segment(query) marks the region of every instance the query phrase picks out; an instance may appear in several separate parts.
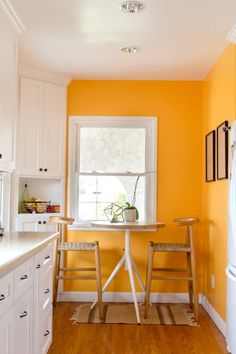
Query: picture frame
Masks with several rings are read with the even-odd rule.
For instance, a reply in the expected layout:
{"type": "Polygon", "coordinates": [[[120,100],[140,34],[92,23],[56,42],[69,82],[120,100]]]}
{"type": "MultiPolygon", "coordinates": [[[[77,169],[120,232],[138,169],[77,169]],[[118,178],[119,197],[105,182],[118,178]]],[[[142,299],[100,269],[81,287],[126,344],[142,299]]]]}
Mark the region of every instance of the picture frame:
{"type": "Polygon", "coordinates": [[[205,143],[206,167],[206,182],[210,182],[215,181],[215,130],[213,130],[207,134],[205,139],[205,143]]]}
{"type": "Polygon", "coordinates": [[[224,121],[218,126],[216,132],[217,130],[217,180],[227,179],[228,177],[228,121],[224,121]]]}

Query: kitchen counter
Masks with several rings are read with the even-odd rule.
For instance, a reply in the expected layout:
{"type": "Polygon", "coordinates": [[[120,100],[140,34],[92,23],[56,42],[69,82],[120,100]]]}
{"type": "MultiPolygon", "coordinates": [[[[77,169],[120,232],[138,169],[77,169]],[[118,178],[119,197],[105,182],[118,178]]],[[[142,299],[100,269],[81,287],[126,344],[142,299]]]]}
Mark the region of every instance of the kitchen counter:
{"type": "Polygon", "coordinates": [[[54,240],[59,236],[58,232],[5,232],[4,236],[0,236],[0,277],[1,277],[37,253],[42,249],[50,242],[54,240]]]}

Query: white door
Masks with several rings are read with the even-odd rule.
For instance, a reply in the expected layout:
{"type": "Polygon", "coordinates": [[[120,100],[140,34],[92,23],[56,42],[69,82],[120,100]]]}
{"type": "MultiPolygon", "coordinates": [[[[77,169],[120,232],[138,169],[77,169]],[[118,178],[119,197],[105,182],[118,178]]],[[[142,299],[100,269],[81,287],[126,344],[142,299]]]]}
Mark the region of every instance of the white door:
{"type": "Polygon", "coordinates": [[[19,130],[18,142],[17,149],[18,173],[24,175],[43,175],[43,169],[42,152],[43,148],[41,140],[42,132],[43,106],[43,83],[39,81],[26,78],[21,78],[20,87],[20,107],[19,130]]]}
{"type": "Polygon", "coordinates": [[[32,354],[32,349],[33,327],[33,290],[32,288],[26,292],[15,304],[13,308],[12,334],[14,339],[12,342],[13,348],[12,352],[19,354],[32,354]]]}
{"type": "Polygon", "coordinates": [[[14,153],[15,123],[17,107],[17,73],[16,75],[17,63],[16,56],[17,50],[17,41],[16,36],[10,25],[2,12],[0,12],[0,46],[1,50],[0,59],[0,130],[1,134],[0,143],[0,170],[10,170],[14,169],[14,153]]]}
{"type": "Polygon", "coordinates": [[[63,176],[64,172],[65,162],[65,142],[66,120],[66,90],[65,86],[57,85],[48,83],[44,83],[44,110],[43,133],[43,156],[44,164],[43,168],[47,176],[54,176],[59,177],[63,176]]]}
{"type": "Polygon", "coordinates": [[[0,319],[0,353],[3,354],[8,354],[12,353],[11,348],[12,337],[11,336],[11,311],[10,311],[6,313],[5,316],[0,319]]]}

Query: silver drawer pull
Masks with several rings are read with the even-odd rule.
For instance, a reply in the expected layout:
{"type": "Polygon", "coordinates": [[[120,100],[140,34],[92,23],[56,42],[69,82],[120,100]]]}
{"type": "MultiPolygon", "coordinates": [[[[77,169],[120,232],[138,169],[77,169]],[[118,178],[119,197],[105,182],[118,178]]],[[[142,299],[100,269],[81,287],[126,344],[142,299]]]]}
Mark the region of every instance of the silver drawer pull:
{"type": "Polygon", "coordinates": [[[0,301],[4,300],[5,299],[5,295],[3,294],[1,294],[0,297],[0,301]]]}
{"type": "Polygon", "coordinates": [[[48,255],[45,257],[45,261],[46,260],[50,259],[50,255],[48,255]]]}
{"type": "Polygon", "coordinates": [[[47,330],[44,335],[44,336],[48,336],[50,334],[49,330],[47,330]]]}
{"type": "Polygon", "coordinates": [[[45,289],[47,290],[43,293],[46,294],[50,293],[50,289],[45,289]]]}
{"type": "Polygon", "coordinates": [[[27,316],[28,315],[27,311],[24,311],[22,315],[20,315],[20,318],[23,318],[27,316]]]}
{"type": "Polygon", "coordinates": [[[39,263],[36,267],[36,269],[40,269],[41,267],[41,265],[39,263]]]}
{"type": "Polygon", "coordinates": [[[20,278],[20,280],[24,280],[28,278],[28,274],[27,276],[26,274],[20,278]]]}

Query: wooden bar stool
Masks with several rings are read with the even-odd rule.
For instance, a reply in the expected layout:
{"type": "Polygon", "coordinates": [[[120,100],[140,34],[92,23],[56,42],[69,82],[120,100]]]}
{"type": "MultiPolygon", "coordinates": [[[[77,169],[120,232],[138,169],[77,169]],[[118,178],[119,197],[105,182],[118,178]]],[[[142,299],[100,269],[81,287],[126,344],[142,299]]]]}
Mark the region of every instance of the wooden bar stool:
{"type": "Polygon", "coordinates": [[[200,221],[195,217],[191,217],[187,218],[181,218],[172,220],[179,226],[186,226],[186,243],[157,243],[149,242],[148,260],[147,264],[146,283],[145,311],[144,317],[148,319],[148,313],[150,300],[151,280],[184,280],[188,281],[189,299],[191,306],[194,306],[194,311],[196,322],[198,319],[198,296],[196,276],[195,263],[195,255],[193,239],[193,235],[192,226],[200,221]],[[160,252],[177,252],[186,253],[187,263],[187,268],[153,268],[154,254],[160,252]],[[173,275],[153,275],[153,272],[170,273],[179,273],[179,275],[171,276],[173,275]]]}
{"type": "Polygon", "coordinates": [[[99,245],[98,241],[90,242],[64,242],[63,236],[65,226],[73,224],[74,219],[65,217],[56,217],[52,216],[49,220],[57,225],[57,229],[59,233],[59,238],[57,244],[57,248],[55,264],[54,285],[54,292],[53,303],[55,307],[57,300],[58,284],[59,280],[63,279],[68,280],[96,280],[97,285],[97,289],[99,309],[99,315],[101,320],[103,318],[102,295],[101,277],[100,256],[99,245]],[[60,266],[62,252],[76,252],[93,252],[95,256],[95,268],[88,267],[76,268],[66,268],[60,266]],[[95,275],[80,275],[70,276],[64,275],[64,271],[89,272],[95,272],[95,275]]]}

